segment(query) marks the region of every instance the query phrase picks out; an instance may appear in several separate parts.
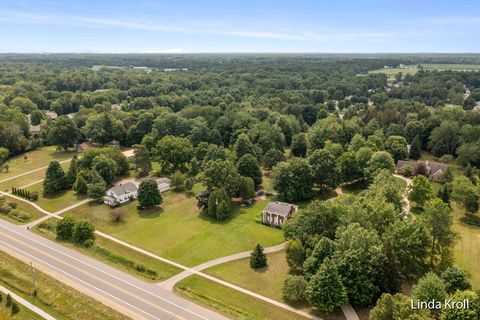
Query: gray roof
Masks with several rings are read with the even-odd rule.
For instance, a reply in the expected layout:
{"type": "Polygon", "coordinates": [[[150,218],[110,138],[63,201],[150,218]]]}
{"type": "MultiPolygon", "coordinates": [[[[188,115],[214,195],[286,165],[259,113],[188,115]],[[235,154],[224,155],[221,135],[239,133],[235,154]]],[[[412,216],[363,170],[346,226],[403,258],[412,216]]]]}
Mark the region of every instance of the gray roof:
{"type": "Polygon", "coordinates": [[[171,180],[170,179],[166,177],[161,177],[163,178],[159,178],[155,180],[157,184],[169,184],[169,185],[171,184],[171,180]]]}
{"type": "Polygon", "coordinates": [[[135,192],[139,189],[138,188],[135,184],[131,182],[127,182],[127,183],[117,185],[108,190],[116,194],[117,195],[121,195],[126,193],[127,192],[135,192]]]}
{"type": "Polygon", "coordinates": [[[268,212],[277,214],[286,217],[289,215],[294,205],[288,203],[280,202],[270,202],[264,210],[268,212]]]}

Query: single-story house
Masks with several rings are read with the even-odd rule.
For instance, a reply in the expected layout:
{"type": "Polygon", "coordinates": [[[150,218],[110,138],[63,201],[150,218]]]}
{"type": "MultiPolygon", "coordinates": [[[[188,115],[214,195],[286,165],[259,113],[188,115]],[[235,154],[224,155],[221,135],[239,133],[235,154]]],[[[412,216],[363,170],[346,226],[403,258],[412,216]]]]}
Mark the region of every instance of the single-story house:
{"type": "Polygon", "coordinates": [[[51,120],[55,120],[58,116],[58,114],[56,112],[52,111],[46,111],[45,113],[48,119],[49,118],[51,120]]]}
{"type": "Polygon", "coordinates": [[[126,183],[117,185],[106,191],[106,195],[103,199],[105,204],[112,205],[119,203],[121,204],[137,198],[138,194],[138,189],[137,185],[132,182],[128,182],[126,183]]]}
{"type": "Polygon", "coordinates": [[[262,218],[263,223],[269,224],[273,226],[281,226],[284,222],[292,217],[294,213],[296,213],[298,209],[298,206],[284,202],[280,202],[276,201],[277,202],[271,202],[267,205],[263,211],[262,218]]]}
{"type": "Polygon", "coordinates": [[[171,185],[171,181],[169,178],[163,177],[155,180],[157,184],[159,191],[162,192],[169,190],[171,185]]]}
{"type": "Polygon", "coordinates": [[[426,176],[429,180],[437,182],[443,182],[444,178],[444,175],[448,168],[448,164],[432,161],[407,161],[399,160],[396,167],[395,171],[397,174],[401,174],[404,167],[408,165],[414,170],[417,163],[424,163],[426,170],[426,176]]]}

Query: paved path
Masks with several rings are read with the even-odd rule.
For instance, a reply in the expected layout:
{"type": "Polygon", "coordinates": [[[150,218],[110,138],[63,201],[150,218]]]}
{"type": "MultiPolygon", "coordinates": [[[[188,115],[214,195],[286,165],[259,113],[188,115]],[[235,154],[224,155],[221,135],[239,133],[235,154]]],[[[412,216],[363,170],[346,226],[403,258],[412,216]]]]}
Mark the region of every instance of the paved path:
{"type": "Polygon", "coordinates": [[[347,320],[359,320],[359,318],[353,307],[348,303],[344,305],[341,308],[347,320]]]}
{"type": "Polygon", "coordinates": [[[40,316],[46,320],[56,320],[56,319],[41,309],[32,304],[28,301],[24,299],[8,289],[0,285],[0,292],[2,292],[5,294],[10,294],[10,295],[13,299],[14,300],[32,311],[40,316]]]}
{"type": "MultiPolygon", "coordinates": [[[[16,179],[16,178],[24,176],[41,170],[48,168],[48,166],[44,166],[30,171],[19,174],[15,176],[10,177],[2,180],[0,180],[0,183],[3,183],[12,180],[16,179]]],[[[60,164],[65,163],[71,161],[71,159],[67,159],[59,162],[60,164]]]]}
{"type": "Polygon", "coordinates": [[[409,193],[411,189],[412,181],[412,179],[402,176],[403,175],[394,174],[393,176],[400,179],[404,180],[407,184],[407,186],[404,193],[402,198],[403,208],[403,214],[406,215],[410,213],[410,208],[409,193]]]}
{"type": "Polygon", "coordinates": [[[154,284],[143,281],[100,262],[76,251],[44,238],[6,221],[0,220],[0,248],[4,251],[13,255],[28,263],[32,261],[35,267],[59,279],[63,282],[92,297],[136,319],[181,319],[204,320],[225,320],[225,317],[182,298],[154,284]]]}

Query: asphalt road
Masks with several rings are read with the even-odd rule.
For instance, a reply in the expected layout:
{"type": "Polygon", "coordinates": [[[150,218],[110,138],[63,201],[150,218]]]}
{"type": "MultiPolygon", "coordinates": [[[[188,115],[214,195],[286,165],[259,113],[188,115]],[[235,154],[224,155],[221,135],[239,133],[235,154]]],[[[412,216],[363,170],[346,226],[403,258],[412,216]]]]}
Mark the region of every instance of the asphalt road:
{"type": "Polygon", "coordinates": [[[116,309],[123,312],[136,319],[161,319],[223,320],[227,318],[175,295],[167,290],[152,283],[147,283],[95,260],[89,257],[37,235],[23,228],[0,219],[0,249],[6,251],[33,262],[34,266],[56,276],[68,285],[72,286],[95,298],[116,309]]]}

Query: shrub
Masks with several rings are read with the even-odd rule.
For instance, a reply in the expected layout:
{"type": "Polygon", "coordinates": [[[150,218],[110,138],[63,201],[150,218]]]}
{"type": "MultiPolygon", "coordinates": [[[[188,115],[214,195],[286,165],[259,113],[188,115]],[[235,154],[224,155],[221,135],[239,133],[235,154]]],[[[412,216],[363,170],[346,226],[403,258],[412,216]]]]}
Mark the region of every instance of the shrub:
{"type": "Polygon", "coordinates": [[[453,161],[453,156],[448,154],[442,156],[437,160],[440,162],[445,163],[449,163],[453,161]]]}
{"type": "Polygon", "coordinates": [[[287,300],[293,302],[297,302],[305,300],[305,291],[308,285],[308,283],[303,276],[293,275],[294,276],[289,276],[285,279],[283,289],[282,288],[283,297],[287,300]]]}
{"type": "Polygon", "coordinates": [[[8,292],[6,299],[6,306],[7,308],[11,307],[11,306],[13,302],[13,300],[10,294],[8,292]]]}
{"type": "Polygon", "coordinates": [[[31,193],[30,196],[30,200],[33,201],[37,201],[39,197],[39,196],[38,192],[35,191],[31,193]]]}
{"type": "Polygon", "coordinates": [[[93,224],[86,220],[80,220],[75,223],[75,225],[73,229],[73,242],[79,245],[82,244],[86,246],[91,244],[86,240],[92,240],[92,245],[95,238],[94,235],[95,229],[93,225],[93,224]]]}
{"type": "Polygon", "coordinates": [[[8,204],[12,209],[16,209],[18,205],[16,204],[18,203],[13,202],[9,202],[8,204]]]}
{"type": "Polygon", "coordinates": [[[16,302],[12,302],[11,309],[11,313],[14,317],[18,312],[19,314],[20,309],[17,303],[16,302]]]}
{"type": "Polygon", "coordinates": [[[120,208],[116,208],[110,212],[111,218],[113,222],[119,222],[123,221],[125,216],[125,212],[124,210],[120,208]]]}
{"type": "Polygon", "coordinates": [[[73,218],[69,217],[65,217],[65,218],[57,222],[56,229],[57,240],[67,241],[72,240],[74,227],[75,225],[75,221],[73,218]]]}

